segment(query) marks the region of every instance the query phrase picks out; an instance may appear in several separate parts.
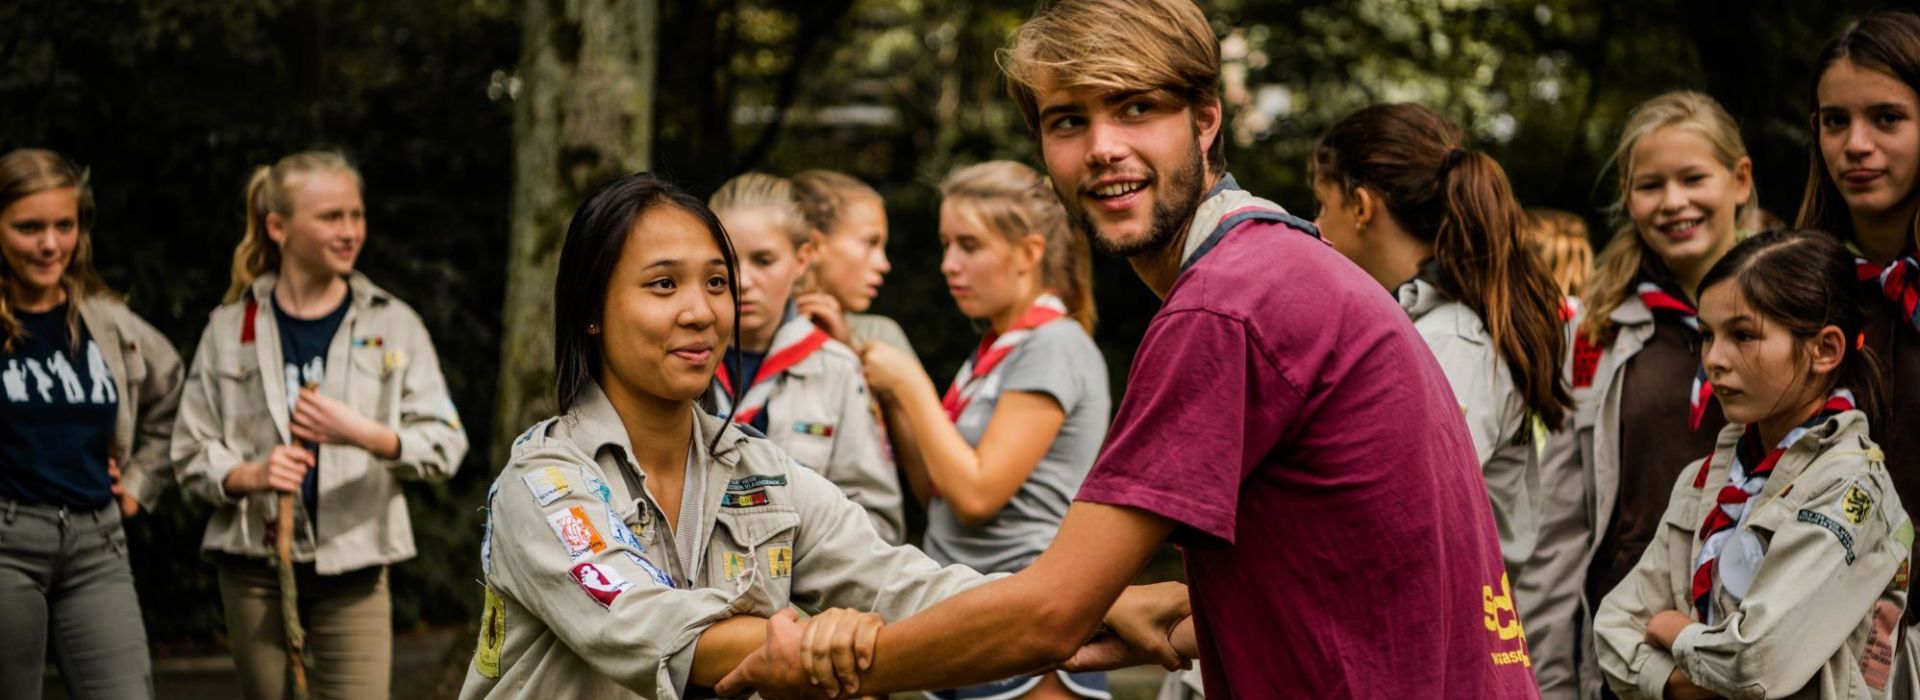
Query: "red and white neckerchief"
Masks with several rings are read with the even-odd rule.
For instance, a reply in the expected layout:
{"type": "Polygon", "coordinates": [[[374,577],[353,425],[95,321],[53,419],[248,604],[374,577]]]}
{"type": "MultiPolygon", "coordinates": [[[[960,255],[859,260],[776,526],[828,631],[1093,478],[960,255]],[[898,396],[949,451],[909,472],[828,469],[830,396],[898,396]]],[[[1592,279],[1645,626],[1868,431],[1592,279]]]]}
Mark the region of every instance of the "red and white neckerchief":
{"type": "Polygon", "coordinates": [[[1910,253],[1883,266],[1862,258],[1856,258],[1856,270],[1861,281],[1871,283],[1900,310],[1903,318],[1916,330],[1920,330],[1920,260],[1910,253]]]}
{"type": "MultiPolygon", "coordinates": [[[[1728,471],[1728,481],[1718,491],[1715,507],[1709,511],[1697,534],[1703,543],[1697,558],[1690,593],[1699,622],[1714,624],[1711,596],[1715,582],[1731,577],[1750,582],[1759,562],[1758,557],[1748,556],[1722,559],[1722,554],[1739,525],[1744,524],[1750,511],[1754,496],[1758,495],[1784,453],[1810,430],[1836,414],[1854,409],[1854,395],[1846,389],[1837,389],[1812,419],[1791,431],[1755,464],[1747,463],[1760,453],[1758,427],[1749,423],[1736,446],[1733,463],[1728,471]]],[[[1706,488],[1705,479],[1713,461],[1710,455],[1696,479],[1695,488],[1706,488]]],[[[1736,597],[1745,597],[1743,586],[1736,597]]]]}
{"type": "Polygon", "coordinates": [[[1003,334],[997,334],[990,330],[983,337],[975,353],[962,365],[943,398],[942,405],[949,419],[957,423],[961,414],[983,386],[984,381],[1013,350],[1030,335],[1033,329],[1067,315],[1064,303],[1054,294],[1042,294],[1003,334]]]}
{"type": "MultiPolygon", "coordinates": [[[[1637,289],[1640,299],[1652,312],[1669,314],[1698,334],[1699,326],[1695,307],[1682,298],[1668,292],[1652,282],[1641,282],[1637,289]]],[[[1702,363],[1697,369],[1689,393],[1689,430],[1697,430],[1701,424],[1713,390],[1702,363]]]]}
{"type": "MultiPolygon", "coordinates": [[[[733,410],[732,423],[749,424],[765,409],[783,373],[804,360],[824,345],[832,337],[803,317],[793,312],[790,304],[788,313],[777,331],[768,355],[760,367],[745,395],[739,398],[738,406],[733,410]]],[[[716,379],[722,391],[716,393],[719,399],[719,409],[723,413],[730,407],[734,394],[734,388],[724,361],[716,372],[716,379]]]]}

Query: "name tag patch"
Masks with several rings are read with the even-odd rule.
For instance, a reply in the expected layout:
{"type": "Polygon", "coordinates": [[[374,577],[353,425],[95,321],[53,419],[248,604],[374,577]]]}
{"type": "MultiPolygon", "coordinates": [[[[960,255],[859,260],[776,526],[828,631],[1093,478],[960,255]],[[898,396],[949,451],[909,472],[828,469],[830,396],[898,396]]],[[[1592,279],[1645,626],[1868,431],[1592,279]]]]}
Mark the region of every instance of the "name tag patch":
{"type": "Polygon", "coordinates": [[[558,466],[548,466],[522,476],[523,481],[540,506],[548,505],[571,491],[571,485],[558,466]]]}
{"type": "Polygon", "coordinates": [[[580,506],[573,506],[566,510],[553,513],[547,519],[551,527],[566,548],[570,559],[574,561],[604,550],[607,545],[580,506]]]}
{"type": "Polygon", "coordinates": [[[613,569],[600,567],[593,564],[583,562],[572,567],[570,575],[588,595],[605,608],[609,608],[619,595],[632,587],[632,583],[613,569]]]}
{"type": "Polygon", "coordinates": [[[1796,518],[1799,522],[1814,524],[1826,529],[1836,537],[1845,550],[1845,563],[1850,566],[1856,559],[1852,534],[1844,526],[1823,514],[1807,509],[1803,509],[1797,512],[1796,518]]]}
{"type": "Polygon", "coordinates": [[[725,491],[747,491],[772,486],[784,487],[788,484],[785,475],[754,475],[728,481],[725,491]]]}
{"type": "Polygon", "coordinates": [[[794,423],[795,432],[802,434],[824,437],[832,437],[834,433],[834,426],[828,424],[799,422],[794,423]]]}

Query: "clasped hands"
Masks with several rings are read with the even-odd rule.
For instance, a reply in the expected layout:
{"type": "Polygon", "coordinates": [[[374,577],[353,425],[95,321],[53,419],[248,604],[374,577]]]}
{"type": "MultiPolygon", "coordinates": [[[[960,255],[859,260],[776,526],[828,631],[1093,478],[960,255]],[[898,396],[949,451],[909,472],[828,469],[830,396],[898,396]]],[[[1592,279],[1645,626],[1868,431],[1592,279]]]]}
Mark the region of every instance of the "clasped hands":
{"type": "MultiPolygon", "coordinates": [[[[769,699],[802,698],[809,700],[859,697],[863,673],[872,667],[877,639],[884,622],[879,615],[835,608],[801,621],[791,607],[768,619],[765,643],[746,658],[714,688],[721,697],[741,697],[755,693],[769,699]]],[[[1186,586],[1178,582],[1129,587],[1109,610],[1103,627],[1060,667],[1070,671],[1095,671],[1154,664],[1170,669],[1185,668],[1197,653],[1186,586]]]]}

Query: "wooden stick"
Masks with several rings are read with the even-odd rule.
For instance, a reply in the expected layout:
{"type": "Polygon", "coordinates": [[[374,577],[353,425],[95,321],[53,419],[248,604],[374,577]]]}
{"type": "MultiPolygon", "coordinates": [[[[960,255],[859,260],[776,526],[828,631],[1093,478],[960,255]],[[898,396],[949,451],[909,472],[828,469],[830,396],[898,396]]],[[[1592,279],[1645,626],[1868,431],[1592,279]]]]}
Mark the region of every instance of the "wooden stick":
{"type": "Polygon", "coordinates": [[[294,493],[282,492],[278,497],[276,544],[278,559],[278,574],[281,597],[281,609],[286,635],[290,671],[293,678],[295,700],[304,700],[308,697],[306,676],[303,657],[304,645],[304,630],[300,622],[297,604],[298,599],[292,553],[292,545],[294,526],[294,493]]]}

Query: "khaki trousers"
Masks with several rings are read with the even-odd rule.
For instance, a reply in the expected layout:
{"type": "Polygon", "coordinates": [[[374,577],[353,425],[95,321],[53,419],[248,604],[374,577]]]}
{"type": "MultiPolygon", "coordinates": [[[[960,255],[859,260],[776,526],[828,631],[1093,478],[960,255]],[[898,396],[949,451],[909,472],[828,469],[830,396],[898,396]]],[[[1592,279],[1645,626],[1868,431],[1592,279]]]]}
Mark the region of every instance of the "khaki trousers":
{"type": "MultiPolygon", "coordinates": [[[[352,700],[389,697],[392,648],[391,604],[385,566],[377,566],[333,576],[317,575],[312,564],[295,564],[299,614],[306,633],[304,654],[310,698],[352,700]]],[[[278,578],[274,565],[265,560],[215,555],[232,653],[244,698],[251,700],[277,700],[293,696],[278,578]]]]}

